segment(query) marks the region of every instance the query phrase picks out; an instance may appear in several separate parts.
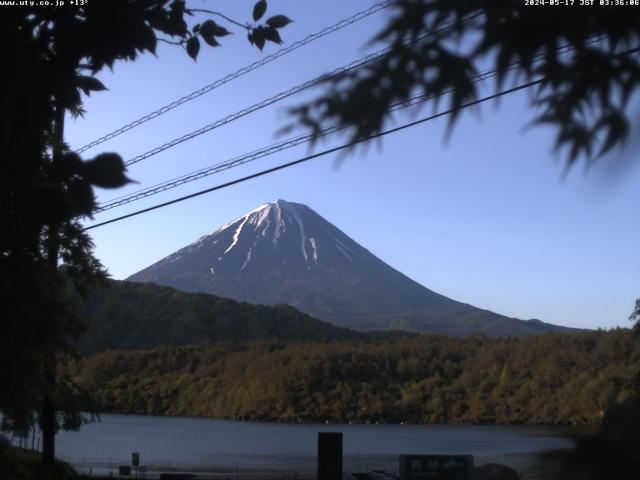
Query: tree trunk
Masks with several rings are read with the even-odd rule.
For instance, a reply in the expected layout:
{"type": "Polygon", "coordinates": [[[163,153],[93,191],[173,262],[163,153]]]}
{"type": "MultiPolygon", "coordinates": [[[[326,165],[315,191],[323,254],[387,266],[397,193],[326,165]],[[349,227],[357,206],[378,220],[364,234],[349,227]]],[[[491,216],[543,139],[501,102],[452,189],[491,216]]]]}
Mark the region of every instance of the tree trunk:
{"type": "MultiPolygon", "coordinates": [[[[56,351],[50,351],[43,357],[46,359],[43,370],[46,387],[43,395],[41,425],[43,442],[42,447],[43,480],[55,480],[55,448],[56,416],[55,404],[56,376],[56,351]]],[[[52,223],[49,227],[49,242],[47,256],[49,267],[57,272],[58,267],[59,243],[59,225],[52,223]]],[[[53,151],[53,163],[61,152],[64,136],[64,108],[57,102],[54,129],[55,140],[53,151]]]]}

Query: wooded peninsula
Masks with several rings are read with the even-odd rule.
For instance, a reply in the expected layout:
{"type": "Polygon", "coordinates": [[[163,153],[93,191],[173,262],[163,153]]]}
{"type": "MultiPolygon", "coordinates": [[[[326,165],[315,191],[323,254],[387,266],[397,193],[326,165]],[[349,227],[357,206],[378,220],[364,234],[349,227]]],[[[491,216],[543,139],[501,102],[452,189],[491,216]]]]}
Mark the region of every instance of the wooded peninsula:
{"type": "Polygon", "coordinates": [[[494,338],[479,336],[461,338],[427,335],[389,340],[296,342],[258,341],[247,343],[161,347],[140,351],[111,350],[67,363],[64,372],[82,389],[92,394],[94,409],[101,412],[213,417],[227,419],[297,422],[378,422],[506,424],[599,424],[605,409],[629,399],[638,391],[640,364],[640,343],[632,331],[620,329],[574,334],[550,334],[517,338],[494,338]]]}

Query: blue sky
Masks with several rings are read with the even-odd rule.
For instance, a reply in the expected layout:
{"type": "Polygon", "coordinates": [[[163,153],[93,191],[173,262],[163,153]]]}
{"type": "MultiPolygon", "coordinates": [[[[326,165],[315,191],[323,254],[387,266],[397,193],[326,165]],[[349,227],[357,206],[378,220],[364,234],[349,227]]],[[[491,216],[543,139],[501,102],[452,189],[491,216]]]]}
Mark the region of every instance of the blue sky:
{"type": "MultiPolygon", "coordinates": [[[[610,155],[588,170],[578,164],[562,179],[562,158],[551,153],[553,131],[526,125],[536,114],[528,105],[528,92],[521,92],[463,115],[448,142],[445,138],[446,120],[433,121],[385,138],[382,143],[354,153],[338,165],[334,155],[92,231],[97,255],[115,278],[122,279],[265,202],[280,198],[307,204],[390,265],[429,288],[457,300],[517,318],[535,318],[562,325],[592,328],[630,326],[627,318],[640,291],[637,207],[640,170],[632,164],[640,146],[632,141],[627,151],[610,155]]],[[[226,37],[222,48],[203,48],[196,63],[177,47],[160,46],[157,57],[145,55],[134,63],[120,63],[99,75],[109,90],[85,99],[85,118],[67,120],[66,139],[75,148],[277,50],[270,43],[262,54],[248,44],[244,34],[236,29],[237,35],[226,37]]],[[[103,151],[116,151],[126,159],[356,59],[372,50],[364,47],[384,21],[385,14],[380,13],[303,48],[84,154],[86,158],[103,151]]],[[[129,175],[141,183],[123,190],[99,192],[101,201],[228,159],[274,142],[274,133],[289,121],[287,109],[320,92],[296,96],[162,153],[130,168],[129,175]]],[[[364,0],[310,2],[271,0],[267,16],[281,12],[296,20],[282,31],[285,42],[292,43],[373,4],[364,0]]],[[[302,146],[96,216],[98,222],[304,156],[308,150],[302,146]]],[[[243,21],[249,19],[252,2],[216,1],[216,8],[243,21]]],[[[211,3],[195,0],[192,5],[206,7],[211,3]]],[[[338,144],[340,140],[324,143],[320,148],[338,144]]]]}

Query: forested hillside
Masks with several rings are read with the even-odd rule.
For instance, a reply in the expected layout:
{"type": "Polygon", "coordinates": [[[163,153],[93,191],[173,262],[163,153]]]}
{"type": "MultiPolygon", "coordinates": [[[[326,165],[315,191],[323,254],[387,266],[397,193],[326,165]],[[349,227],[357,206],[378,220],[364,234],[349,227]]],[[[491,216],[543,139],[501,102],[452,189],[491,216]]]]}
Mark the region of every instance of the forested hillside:
{"type": "Polygon", "coordinates": [[[481,337],[456,338],[439,336],[425,336],[392,341],[291,343],[262,342],[249,344],[166,347],[145,351],[108,351],[67,366],[67,371],[79,385],[94,394],[100,411],[130,413],[207,416],[221,418],[284,421],[349,421],[553,424],[594,424],[599,422],[604,408],[632,396],[640,367],[640,343],[629,330],[568,334],[556,334],[508,339],[481,337]]]}
{"type": "Polygon", "coordinates": [[[208,294],[180,292],[171,288],[158,285],[116,281],[110,281],[107,286],[96,290],[82,306],[83,313],[90,319],[88,333],[83,337],[78,349],[85,354],[92,354],[108,349],[141,349],[164,345],[180,345],[213,342],[244,342],[259,339],[286,341],[356,340],[366,338],[365,334],[321,322],[287,305],[266,306],[234,301],[208,294]]]}

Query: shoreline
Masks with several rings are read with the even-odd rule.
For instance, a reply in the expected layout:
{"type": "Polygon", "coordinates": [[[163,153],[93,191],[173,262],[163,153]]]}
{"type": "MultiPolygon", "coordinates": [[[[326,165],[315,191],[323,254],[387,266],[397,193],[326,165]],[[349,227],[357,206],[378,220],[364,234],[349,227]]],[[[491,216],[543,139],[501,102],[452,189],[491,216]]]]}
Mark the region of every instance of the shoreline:
{"type": "MultiPolygon", "coordinates": [[[[408,421],[342,421],[310,419],[303,419],[299,421],[294,421],[274,419],[257,419],[212,417],[193,415],[182,415],[106,411],[93,414],[99,419],[99,415],[113,415],[166,418],[177,419],[192,419],[231,422],[282,425],[330,425],[341,426],[367,425],[418,426],[428,426],[493,427],[527,427],[557,429],[562,428],[569,430],[575,429],[577,434],[587,434],[595,432],[601,423],[520,423],[516,422],[506,423],[472,422],[450,422],[424,423],[408,421]]],[[[83,415],[92,415],[88,412],[82,412],[83,415]]]]}

